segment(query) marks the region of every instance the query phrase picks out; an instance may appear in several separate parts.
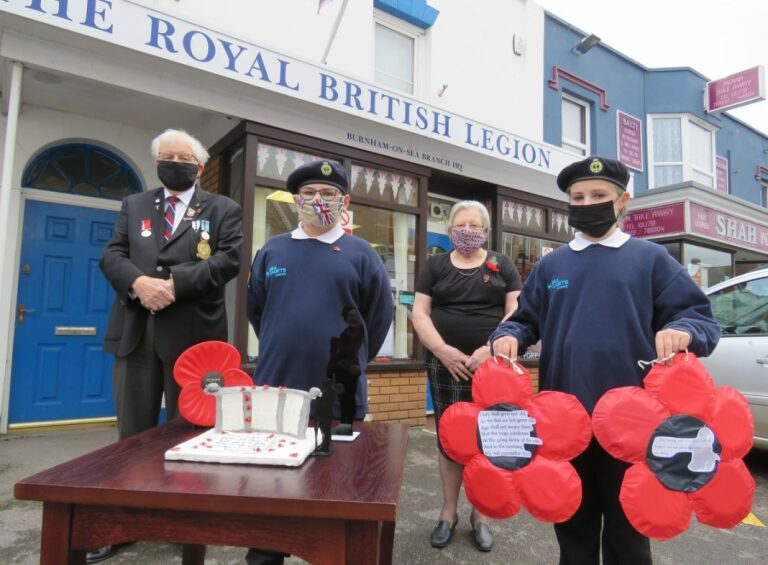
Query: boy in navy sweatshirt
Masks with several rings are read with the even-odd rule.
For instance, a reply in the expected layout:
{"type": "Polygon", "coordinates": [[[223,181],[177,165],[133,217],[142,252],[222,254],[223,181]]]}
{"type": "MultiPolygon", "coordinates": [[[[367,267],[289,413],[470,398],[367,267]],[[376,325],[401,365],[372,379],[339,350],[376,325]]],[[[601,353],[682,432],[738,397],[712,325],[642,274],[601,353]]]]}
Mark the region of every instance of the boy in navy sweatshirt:
{"type": "MultiPolygon", "coordinates": [[[[569,195],[569,224],[577,230],[573,241],[542,258],[526,281],[520,297],[518,310],[508,322],[502,323],[490,338],[493,352],[513,358],[540,339],[543,345],[540,360],[540,389],[560,391],[576,395],[590,414],[601,396],[610,389],[626,386],[640,386],[647,370],[639,369],[637,360],[663,359],[685,349],[699,356],[709,355],[719,340],[720,328],[712,318],[710,302],[684,269],[663,247],[648,241],[632,238],[617,227],[631,196],[626,190],[630,174],[620,161],[599,157],[591,157],[568,166],[557,176],[558,187],[569,195]]],[[[561,551],[560,565],[599,565],[602,538],[603,563],[640,565],[652,563],[649,540],[630,525],[619,503],[619,492],[627,464],[609,456],[593,438],[589,448],[572,462],[582,480],[583,493],[581,506],[571,519],[554,527],[561,551]]]]}

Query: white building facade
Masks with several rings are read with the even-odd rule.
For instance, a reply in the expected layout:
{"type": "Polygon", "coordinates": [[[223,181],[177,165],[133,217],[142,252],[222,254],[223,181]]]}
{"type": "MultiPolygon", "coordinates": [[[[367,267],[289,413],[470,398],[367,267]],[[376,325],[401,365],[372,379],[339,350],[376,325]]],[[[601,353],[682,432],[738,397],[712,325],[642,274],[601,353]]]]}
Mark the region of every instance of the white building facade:
{"type": "Polygon", "coordinates": [[[544,13],[536,3],[519,0],[487,0],[481,10],[468,1],[281,0],[210,2],[197,0],[0,0],[0,62],[2,95],[0,225],[6,226],[1,248],[0,319],[9,321],[0,336],[0,431],[48,422],[94,420],[111,417],[111,358],[101,352],[101,338],[113,295],[98,271],[98,259],[124,195],[159,186],[148,145],[165,128],[183,128],[199,138],[212,154],[203,183],[206,189],[228,195],[243,206],[246,237],[241,275],[229,288],[230,339],[251,362],[259,352],[245,315],[245,288],[252,254],[271,236],[293,229],[297,220],[283,192],[285,178],[297,166],[317,156],[337,160],[347,168],[352,184],[353,205],[346,226],[377,248],[392,278],[395,319],[390,336],[370,372],[372,396],[379,394],[376,380],[397,376],[401,385],[372,403],[373,418],[419,423],[424,407],[418,350],[408,316],[416,275],[430,250],[444,249],[445,212],[455,199],[474,198],[488,204],[495,225],[491,245],[516,259],[523,275],[543,252],[568,240],[564,203],[553,176],[575,157],[542,141],[544,13]]]}

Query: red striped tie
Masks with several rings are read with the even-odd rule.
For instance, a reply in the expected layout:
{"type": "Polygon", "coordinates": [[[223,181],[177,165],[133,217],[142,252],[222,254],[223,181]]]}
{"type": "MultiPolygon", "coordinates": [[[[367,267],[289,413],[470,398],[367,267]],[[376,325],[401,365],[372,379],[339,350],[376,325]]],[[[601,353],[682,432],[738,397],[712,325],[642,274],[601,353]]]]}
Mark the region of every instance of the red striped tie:
{"type": "Polygon", "coordinates": [[[167,199],[167,205],[164,217],[164,237],[166,241],[170,239],[173,233],[175,218],[175,206],[179,201],[179,197],[171,195],[167,199]]]}

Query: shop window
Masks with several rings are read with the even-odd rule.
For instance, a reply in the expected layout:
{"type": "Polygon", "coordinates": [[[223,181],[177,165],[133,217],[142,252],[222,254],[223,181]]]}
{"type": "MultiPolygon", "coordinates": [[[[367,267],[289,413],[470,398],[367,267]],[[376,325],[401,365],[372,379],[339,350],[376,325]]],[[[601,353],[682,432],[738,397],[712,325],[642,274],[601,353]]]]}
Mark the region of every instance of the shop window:
{"type": "Polygon", "coordinates": [[[58,192],[120,200],[126,196],[143,191],[137,173],[120,157],[107,149],[89,144],[77,143],[59,145],[47,149],[38,155],[26,168],[22,177],[22,186],[58,192]]]}
{"type": "Polygon", "coordinates": [[[715,129],[708,124],[688,115],[655,115],[649,120],[650,140],[650,187],[655,188],[690,181],[714,188],[716,176],[715,167],[715,129]]]}
{"type": "Polygon", "coordinates": [[[590,154],[590,108],[589,104],[578,99],[564,94],[562,100],[562,140],[561,145],[565,150],[581,156],[585,156],[590,154]]]}
{"type": "Polygon", "coordinates": [[[383,14],[376,17],[375,26],[375,40],[374,81],[378,84],[397,91],[409,94],[416,94],[416,83],[418,47],[418,43],[422,33],[417,29],[402,22],[395,23],[394,18],[387,18],[383,14]]]}
{"type": "Polygon", "coordinates": [[[732,257],[730,253],[723,251],[688,243],[683,243],[683,263],[696,284],[704,289],[726,280],[732,276],[732,257]]]}
{"type": "Polygon", "coordinates": [[[563,243],[538,238],[519,235],[506,232],[502,234],[502,247],[501,252],[511,258],[514,262],[524,283],[533,268],[540,259],[544,255],[563,245],[563,243]]]}
{"type": "Polygon", "coordinates": [[[257,150],[257,175],[264,177],[279,180],[286,180],[290,173],[299,167],[306,163],[322,159],[326,159],[333,162],[341,162],[327,157],[323,157],[293,149],[262,143],[258,143],[257,150]]]}
{"type": "Polygon", "coordinates": [[[521,229],[542,233],[547,233],[546,209],[529,204],[506,199],[502,200],[502,226],[507,227],[521,229]]]}
{"type": "Polygon", "coordinates": [[[352,165],[351,191],[353,196],[357,195],[384,202],[418,206],[418,193],[419,189],[418,178],[393,171],[356,165],[352,165]]]}
{"type": "Polygon", "coordinates": [[[565,236],[570,239],[575,235],[575,231],[568,223],[568,216],[567,214],[554,211],[549,211],[550,221],[549,233],[558,236],[565,236]]]}
{"type": "MultiPolygon", "coordinates": [[[[409,317],[408,306],[412,303],[414,283],[416,254],[415,247],[416,217],[411,214],[390,211],[352,203],[350,210],[350,228],[353,234],[367,240],[379,254],[389,274],[393,290],[394,318],[393,327],[377,356],[392,359],[411,359],[413,355],[413,330],[409,317]]],[[[256,186],[254,198],[253,243],[251,251],[252,258],[269,238],[291,231],[297,226],[297,216],[292,196],[288,191],[256,186]]],[[[258,339],[249,325],[247,352],[249,360],[253,361],[258,355],[258,339]]]]}

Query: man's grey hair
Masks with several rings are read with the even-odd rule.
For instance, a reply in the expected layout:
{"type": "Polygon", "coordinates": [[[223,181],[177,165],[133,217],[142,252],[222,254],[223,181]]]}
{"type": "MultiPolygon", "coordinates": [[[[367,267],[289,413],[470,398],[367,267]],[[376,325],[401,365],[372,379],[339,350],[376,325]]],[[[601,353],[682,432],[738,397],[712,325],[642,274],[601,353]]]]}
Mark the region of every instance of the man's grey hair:
{"type": "Polygon", "coordinates": [[[468,210],[469,209],[478,211],[482,217],[483,225],[486,234],[490,232],[491,226],[490,216],[486,207],[480,202],[473,200],[465,200],[456,203],[451,208],[447,222],[447,234],[451,232],[456,214],[464,210],[468,210]]]}
{"type": "Polygon", "coordinates": [[[170,140],[180,140],[188,144],[198,163],[205,165],[209,159],[209,155],[207,151],[200,141],[185,131],[180,129],[167,129],[156,137],[151,144],[151,152],[154,159],[157,160],[159,156],[160,147],[163,142],[170,140]]]}

